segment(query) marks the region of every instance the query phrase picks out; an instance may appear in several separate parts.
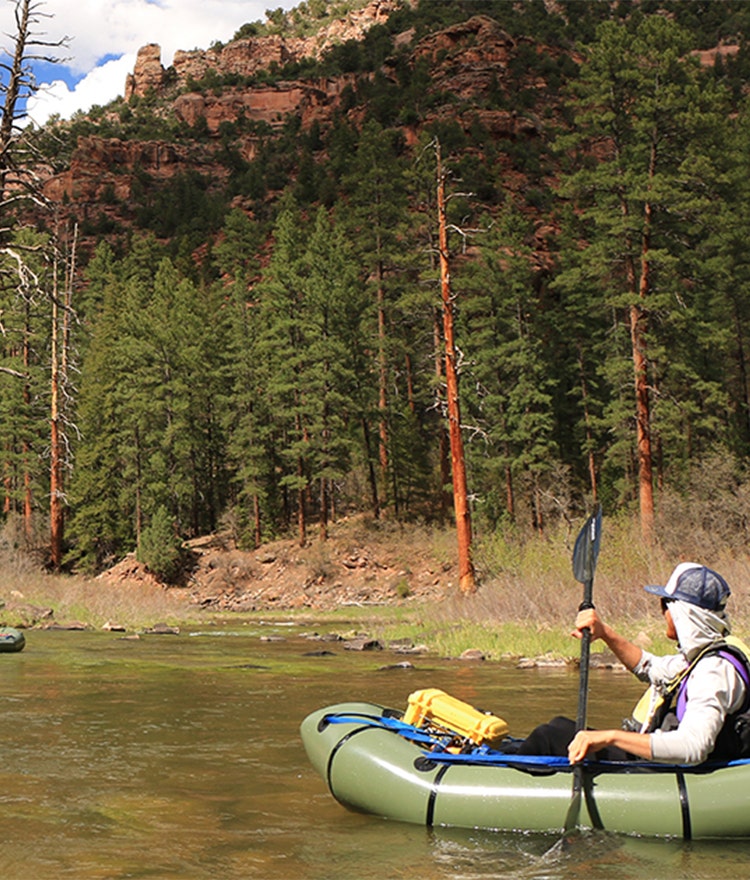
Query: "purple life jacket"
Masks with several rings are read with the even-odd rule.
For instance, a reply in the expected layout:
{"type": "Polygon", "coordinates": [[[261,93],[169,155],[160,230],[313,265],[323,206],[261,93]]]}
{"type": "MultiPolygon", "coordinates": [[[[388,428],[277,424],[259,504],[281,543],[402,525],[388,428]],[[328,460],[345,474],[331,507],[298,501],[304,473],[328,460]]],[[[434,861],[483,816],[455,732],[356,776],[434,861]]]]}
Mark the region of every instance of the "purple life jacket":
{"type": "MultiPolygon", "coordinates": [[[[750,672],[746,662],[734,652],[727,648],[708,652],[702,656],[717,655],[729,661],[733,666],[740,676],[745,686],[745,697],[742,707],[736,714],[746,711],[750,706],[750,672]]],[[[675,708],[675,712],[678,723],[682,721],[685,711],[688,698],[687,693],[689,674],[683,678],[678,687],[675,708]]]]}

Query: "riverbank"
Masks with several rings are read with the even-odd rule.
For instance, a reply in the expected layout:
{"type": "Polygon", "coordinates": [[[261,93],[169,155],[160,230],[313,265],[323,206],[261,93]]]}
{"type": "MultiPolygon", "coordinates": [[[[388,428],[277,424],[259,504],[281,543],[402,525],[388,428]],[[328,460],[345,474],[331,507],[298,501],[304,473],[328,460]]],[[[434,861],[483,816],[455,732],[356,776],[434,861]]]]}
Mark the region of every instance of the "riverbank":
{"type": "MultiPolygon", "coordinates": [[[[552,662],[575,659],[580,645],[570,637],[570,628],[583,591],[571,572],[571,549],[580,524],[575,523],[539,538],[510,531],[475,540],[475,559],[481,582],[476,594],[465,596],[458,593],[454,533],[449,529],[371,521],[361,518],[335,523],[326,542],[314,540],[302,549],[294,540],[279,540],[252,551],[239,549],[228,534],[206,536],[187,545],[194,561],[181,587],[162,584],[131,557],[96,578],[42,573],[20,554],[7,554],[0,569],[1,623],[12,626],[113,628],[136,632],[163,622],[172,627],[261,620],[296,623],[331,633],[359,633],[383,642],[410,641],[443,656],[460,656],[469,649],[488,659],[547,657],[552,662]]],[[[630,638],[659,651],[666,647],[658,607],[642,589],[642,584],[664,582],[676,560],[691,558],[687,548],[678,558],[659,547],[644,548],[630,521],[605,520],[602,547],[595,577],[594,600],[602,615],[630,638]]],[[[732,610],[737,633],[750,635],[749,606],[750,558],[718,549],[697,559],[721,571],[733,587],[732,610]]]]}

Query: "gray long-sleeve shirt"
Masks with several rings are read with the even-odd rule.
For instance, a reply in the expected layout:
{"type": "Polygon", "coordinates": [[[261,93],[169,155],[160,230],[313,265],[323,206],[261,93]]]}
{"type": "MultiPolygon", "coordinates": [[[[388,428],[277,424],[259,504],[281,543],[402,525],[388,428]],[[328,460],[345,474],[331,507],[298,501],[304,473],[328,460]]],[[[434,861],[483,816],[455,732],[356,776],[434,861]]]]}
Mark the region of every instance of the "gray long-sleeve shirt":
{"type": "MultiPolygon", "coordinates": [[[[671,763],[697,764],[705,761],[713,749],[727,715],[739,711],[745,699],[745,685],[740,675],[729,660],[713,654],[701,659],[689,674],[687,682],[687,701],[684,714],[677,729],[669,731],[658,730],[650,734],[653,760],[671,763]]],[[[647,681],[659,688],[686,668],[694,657],[708,645],[721,639],[729,633],[728,622],[723,614],[718,615],[683,602],[672,602],[670,609],[679,640],[680,654],[657,656],[644,651],[639,662],[633,671],[641,680],[647,681]]]]}

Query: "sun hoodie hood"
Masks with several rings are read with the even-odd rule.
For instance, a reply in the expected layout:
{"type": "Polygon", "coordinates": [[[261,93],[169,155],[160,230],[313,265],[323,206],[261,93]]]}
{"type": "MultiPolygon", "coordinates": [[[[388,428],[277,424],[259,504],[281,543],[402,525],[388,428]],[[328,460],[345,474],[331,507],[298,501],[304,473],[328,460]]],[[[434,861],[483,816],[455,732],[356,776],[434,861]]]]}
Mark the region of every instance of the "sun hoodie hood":
{"type": "Polygon", "coordinates": [[[691,603],[677,600],[669,603],[669,609],[676,630],[680,652],[686,657],[689,663],[704,648],[730,634],[731,628],[728,616],[725,610],[713,611],[705,609],[691,603]]]}

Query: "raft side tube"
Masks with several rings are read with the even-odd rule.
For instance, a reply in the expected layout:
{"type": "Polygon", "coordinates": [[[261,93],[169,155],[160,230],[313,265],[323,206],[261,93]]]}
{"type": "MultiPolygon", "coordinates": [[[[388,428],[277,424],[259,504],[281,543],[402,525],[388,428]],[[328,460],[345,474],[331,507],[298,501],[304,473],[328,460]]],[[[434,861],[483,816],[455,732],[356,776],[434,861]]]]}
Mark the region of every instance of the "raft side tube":
{"type": "Polygon", "coordinates": [[[591,790],[604,830],[611,832],[640,836],[682,837],[686,818],[683,812],[680,787],[676,774],[672,772],[651,772],[644,770],[633,772],[618,771],[597,773],[593,776],[591,790]]]}
{"type": "Polygon", "coordinates": [[[14,653],[22,651],[25,645],[25,636],[23,632],[13,627],[0,627],[0,653],[14,653]]]}
{"type": "MultiPolygon", "coordinates": [[[[534,774],[508,766],[486,766],[453,764],[441,781],[435,798],[434,825],[483,828],[487,830],[560,833],[564,825],[572,794],[572,774],[568,772],[554,772],[547,774],[534,774]]],[[[581,827],[590,827],[590,821],[582,809],[581,827]]]]}
{"type": "Polygon", "coordinates": [[[689,807],[692,839],[704,838],[750,837],[750,802],[748,798],[748,787],[750,783],[750,768],[745,763],[735,766],[730,766],[717,772],[702,773],[698,772],[686,772],[684,776],[685,798],[689,807]]]}
{"type": "MultiPolygon", "coordinates": [[[[411,742],[387,724],[395,712],[370,703],[343,703],[316,711],[303,721],[300,732],[311,761],[340,803],[352,809],[415,824],[509,831],[561,833],[573,789],[571,767],[550,767],[508,764],[462,754],[453,761],[435,755],[434,760],[423,741],[411,742]]],[[[694,768],[642,764],[598,765],[593,763],[586,768],[580,827],[634,836],[695,839],[750,837],[750,808],[746,808],[750,763],[745,761],[715,768],[694,768]]]]}
{"type": "Polygon", "coordinates": [[[361,725],[328,723],[325,718],[330,715],[362,716],[364,725],[368,719],[376,720],[383,716],[384,708],[371,703],[359,702],[339,704],[314,711],[303,720],[300,727],[300,734],[309,759],[314,769],[325,779],[327,778],[327,768],[331,754],[341,739],[361,725]]]}
{"type": "Polygon", "coordinates": [[[331,792],[340,803],[351,809],[414,824],[432,825],[432,801],[437,779],[446,773],[448,767],[424,759],[419,749],[392,731],[371,727],[361,729],[342,741],[331,758],[328,773],[328,781],[331,792]]]}

